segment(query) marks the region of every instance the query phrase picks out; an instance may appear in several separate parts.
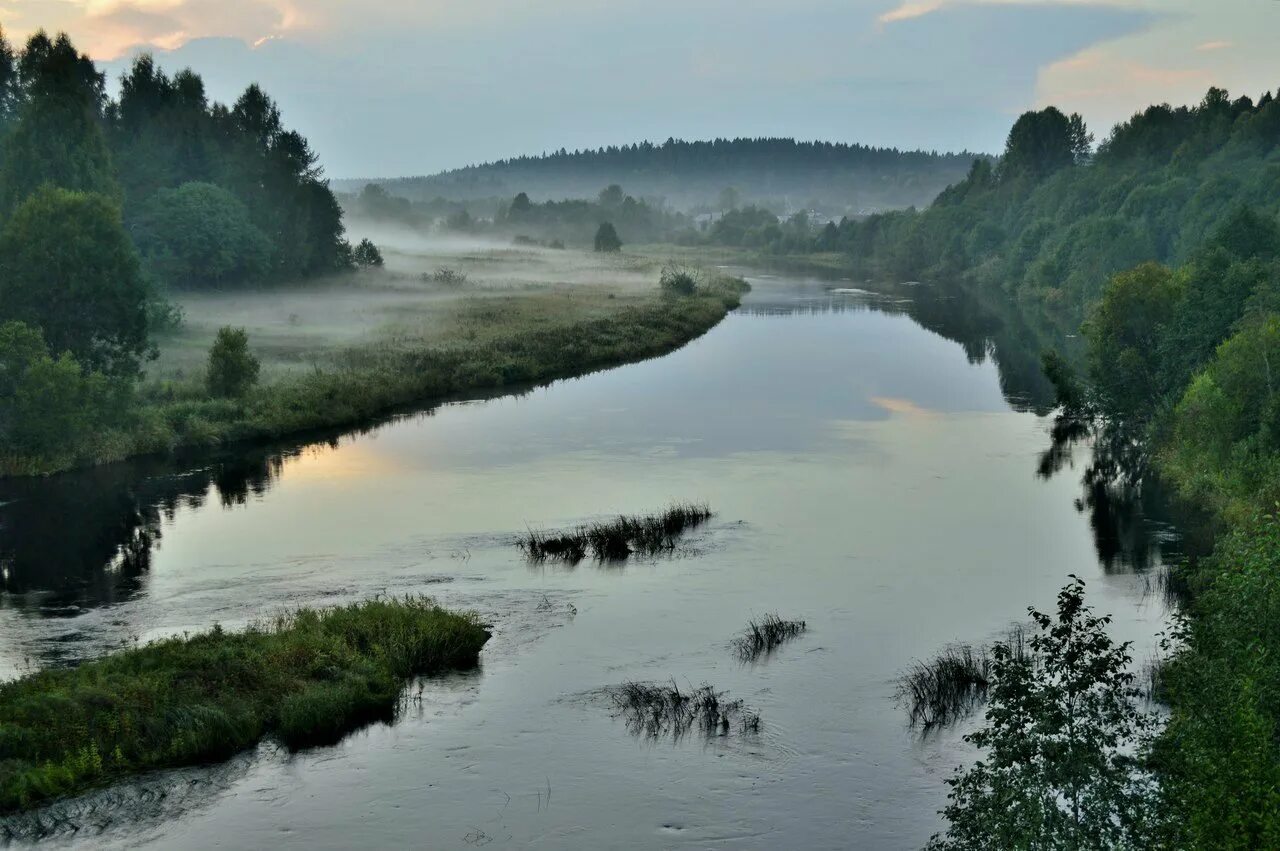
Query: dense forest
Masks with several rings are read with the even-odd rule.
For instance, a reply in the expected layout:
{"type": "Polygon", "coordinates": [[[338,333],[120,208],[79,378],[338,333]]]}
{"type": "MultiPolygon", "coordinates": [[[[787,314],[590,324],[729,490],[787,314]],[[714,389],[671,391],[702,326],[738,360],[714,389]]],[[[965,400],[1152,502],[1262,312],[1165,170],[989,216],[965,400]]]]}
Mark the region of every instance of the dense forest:
{"type": "Polygon", "coordinates": [[[143,55],[122,78],[118,99],[108,98],[105,78],[65,35],[37,33],[17,52],[0,36],[0,460],[8,470],[60,466],[70,453],[120,454],[104,446],[128,431],[149,433],[151,445],[164,445],[174,423],[138,420],[137,383],[154,350],[153,334],[182,320],[164,295],[175,288],[229,288],[257,282],[310,277],[350,269],[356,257],[344,238],[341,212],[304,137],[284,127],[278,107],[259,87],[251,84],[231,107],[209,102],[200,77],[188,70],[169,77],[143,55]]]}
{"type": "MultiPolygon", "coordinates": [[[[748,202],[771,205],[784,212],[810,208],[834,217],[927,204],[944,187],[962,178],[976,155],[912,151],[823,142],[802,142],[785,138],[742,138],[692,142],[672,139],[657,145],[649,142],[573,152],[563,150],[539,156],[525,156],[448,171],[437,175],[375,181],[396,195],[418,202],[510,198],[523,191],[536,200],[594,197],[600,188],[617,183],[643,199],[659,200],[683,212],[721,211],[748,202]]],[[[338,181],[338,188],[354,193],[368,181],[338,181]]]]}
{"type": "MultiPolygon", "coordinates": [[[[764,246],[787,252],[836,252],[864,276],[924,279],[998,298],[1083,333],[1086,352],[1079,363],[1047,351],[1044,364],[1062,405],[1055,436],[1092,436],[1096,456],[1085,483],[1139,491],[1156,478],[1172,484],[1182,498],[1207,512],[1218,541],[1211,555],[1176,566],[1167,584],[1183,601],[1168,660],[1160,669],[1155,693],[1170,706],[1168,720],[1140,749],[1141,762],[1156,784],[1104,790],[1092,779],[1098,810],[1075,823],[1125,831],[1125,844],[1169,848],[1256,848],[1280,846],[1280,545],[1280,397],[1274,372],[1280,360],[1280,104],[1269,92],[1256,101],[1213,89],[1194,107],[1154,106],[1115,128],[1095,149],[1084,123],[1053,108],[1025,114],[1014,124],[999,162],[975,161],[966,179],[945,190],[927,210],[899,212],[792,231],[792,239],[764,246]]],[[[978,822],[989,832],[1048,824],[1027,810],[1044,804],[1038,792],[995,781],[982,766],[954,781],[949,833],[938,847],[975,847],[966,831],[978,822]]],[[[1011,744],[999,738],[1008,704],[988,716],[993,725],[976,739],[997,756],[1011,744]]],[[[1120,741],[1123,735],[1102,725],[1099,741],[1120,741]]]]}

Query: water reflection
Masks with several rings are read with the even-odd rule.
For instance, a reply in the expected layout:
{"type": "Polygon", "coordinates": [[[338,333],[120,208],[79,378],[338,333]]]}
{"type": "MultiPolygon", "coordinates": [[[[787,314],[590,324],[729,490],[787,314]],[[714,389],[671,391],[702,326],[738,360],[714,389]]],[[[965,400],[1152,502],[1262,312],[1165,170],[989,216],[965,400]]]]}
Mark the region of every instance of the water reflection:
{"type": "MultiPolygon", "coordinates": [[[[211,453],[196,464],[149,458],[50,478],[0,481],[0,605],[45,617],[72,616],[85,609],[119,604],[145,593],[152,555],[163,543],[163,528],[181,509],[200,509],[213,499],[225,510],[243,506],[263,496],[278,483],[293,458],[335,450],[343,436],[334,434],[319,442],[252,447],[211,453]]],[[[739,312],[748,316],[796,317],[869,312],[906,317],[940,337],[961,344],[970,364],[995,363],[1003,396],[1013,409],[1044,415],[1053,409],[1053,391],[1039,368],[1040,352],[1051,345],[1062,348],[1064,335],[1047,322],[1033,323],[1008,304],[990,304],[958,284],[857,287],[846,281],[812,277],[778,283],[763,278],[739,312]]],[[[737,398],[734,405],[709,405],[706,396],[722,377],[712,370],[701,380],[663,388],[690,412],[690,421],[668,448],[680,456],[758,450],[796,451],[813,443],[812,422],[781,421],[762,446],[759,435],[737,426],[744,416],[759,422],[779,409],[814,407],[813,394],[824,392],[803,375],[782,372],[787,354],[803,368],[840,368],[841,364],[822,363],[822,341],[790,339],[775,350],[760,350],[761,370],[775,370],[767,398],[737,398]]],[[[1084,474],[1078,509],[1089,512],[1100,561],[1110,570],[1144,570],[1168,554],[1173,542],[1157,491],[1117,475],[1119,460],[1097,451],[1084,474]]],[[[841,398],[834,387],[827,402],[817,401],[830,421],[883,418],[896,412],[877,397],[841,398]]],[[[1045,477],[1073,466],[1073,448],[1093,436],[1059,423],[1038,472],[1045,477]]],[[[567,446],[611,451],[588,418],[565,418],[558,438],[567,446]]],[[[638,407],[622,429],[654,434],[666,426],[638,407]]],[[[519,440],[499,435],[489,444],[509,453],[524,452],[519,440]]],[[[950,401],[945,387],[933,391],[944,406],[950,401]]],[[[440,456],[450,456],[448,443],[441,443],[440,456]]],[[[359,432],[366,433],[380,427],[375,422],[359,432]]],[[[608,438],[616,443],[625,437],[617,433],[608,438]]]]}

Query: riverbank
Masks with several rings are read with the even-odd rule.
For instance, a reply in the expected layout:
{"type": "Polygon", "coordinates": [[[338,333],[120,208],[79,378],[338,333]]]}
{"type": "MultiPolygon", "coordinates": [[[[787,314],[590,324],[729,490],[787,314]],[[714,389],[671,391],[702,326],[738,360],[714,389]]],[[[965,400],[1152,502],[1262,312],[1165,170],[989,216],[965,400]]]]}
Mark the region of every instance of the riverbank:
{"type": "Polygon", "coordinates": [[[208,633],[172,638],[115,653],[72,669],[48,669],[0,686],[0,814],[26,809],[56,797],[78,793],[144,771],[185,766],[225,758],[271,735],[291,748],[331,742],[364,723],[392,716],[402,688],[411,677],[438,671],[474,667],[490,633],[471,615],[447,612],[425,599],[371,601],[326,611],[300,610],[231,634],[216,626],[208,633]]]}
{"type": "Polygon", "coordinates": [[[657,285],[661,261],[641,256],[604,257],[573,252],[462,247],[444,251],[428,246],[388,252],[388,267],[303,288],[177,297],[186,318],[181,328],[159,339],[160,356],[152,365],[123,426],[96,431],[82,444],[53,457],[0,457],[0,476],[47,474],[139,456],[274,439],[321,429],[357,426],[404,406],[430,403],[466,392],[488,392],[546,382],[665,354],[707,332],[738,304],[747,284],[724,274],[708,273],[700,290],[689,296],[664,296],[657,285]],[[241,398],[211,398],[202,381],[209,343],[221,325],[246,328],[252,353],[262,362],[262,381],[241,398]]]}

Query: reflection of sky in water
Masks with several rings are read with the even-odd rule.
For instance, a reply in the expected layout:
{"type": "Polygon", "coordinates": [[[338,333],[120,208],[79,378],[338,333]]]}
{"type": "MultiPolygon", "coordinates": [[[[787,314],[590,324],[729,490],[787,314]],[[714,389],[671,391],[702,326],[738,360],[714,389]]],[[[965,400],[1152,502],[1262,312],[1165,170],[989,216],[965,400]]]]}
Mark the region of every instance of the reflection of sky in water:
{"type": "Polygon", "coordinates": [[[917,409],[945,412],[1007,411],[990,363],[976,368],[957,355],[957,345],[918,330],[907,317],[868,312],[823,315],[733,316],[679,357],[665,358],[536,390],[521,398],[466,405],[435,417],[430,429],[388,428],[377,441],[402,460],[421,461],[434,467],[517,462],[563,451],[603,451],[642,455],[660,452],[682,458],[717,457],[752,451],[796,452],[811,449],[835,421],[888,419],[896,399],[917,409]],[[509,416],[492,416],[493,408],[509,409],[509,416]]]}
{"type": "MultiPolygon", "coordinates": [[[[480,834],[523,847],[700,847],[734,841],[757,847],[916,847],[936,828],[945,775],[965,754],[954,731],[924,745],[910,738],[892,701],[892,678],[910,662],[951,641],[990,638],[1033,604],[1048,606],[1067,573],[1082,573],[1100,610],[1115,613],[1117,636],[1137,640],[1139,658],[1150,647],[1163,612],[1142,601],[1142,578],[1107,574],[1097,565],[1088,519],[1073,509],[1075,478],[1035,479],[1046,423],[1005,404],[994,363],[971,364],[962,349],[898,314],[804,311],[792,314],[732,316],[703,338],[668,357],[553,385],[521,397],[452,405],[271,464],[258,457],[214,475],[75,482],[177,506],[156,524],[164,536],[128,594],[86,587],[98,605],[53,618],[15,595],[0,595],[0,674],[12,673],[26,654],[47,662],[102,652],[128,638],[243,622],[286,606],[338,602],[381,593],[422,593],[484,614],[497,628],[482,671],[428,690],[425,705],[396,727],[366,730],[339,746],[291,757],[268,754],[221,790],[159,823],[114,827],[93,843],[199,848],[214,836],[230,847],[465,846],[480,834]],[[706,499],[719,516],[691,541],[696,556],[617,569],[529,567],[510,544],[526,525],[554,527],[609,513],[650,511],[673,499],[706,499]],[[626,679],[671,679],[729,689],[765,717],[761,738],[748,742],[643,746],[581,695],[626,679]],[[812,632],[765,666],[743,668],[725,646],[749,615],[775,611],[808,619],[812,632]],[[210,481],[244,500],[224,507],[210,481]]],[[[760,284],[748,305],[787,307],[787,292],[760,284]]],[[[800,305],[830,297],[809,286],[800,305]]]]}

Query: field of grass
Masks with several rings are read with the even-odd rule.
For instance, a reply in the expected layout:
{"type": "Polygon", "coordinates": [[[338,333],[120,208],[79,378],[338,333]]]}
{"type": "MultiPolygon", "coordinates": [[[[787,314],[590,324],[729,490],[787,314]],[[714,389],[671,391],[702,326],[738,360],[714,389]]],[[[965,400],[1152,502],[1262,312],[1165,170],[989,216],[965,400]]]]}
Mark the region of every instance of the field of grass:
{"type": "Polygon", "coordinates": [[[392,717],[403,687],[411,677],[443,670],[473,668],[490,633],[471,615],[450,613],[423,599],[371,601],[326,611],[301,610],[236,634],[220,630],[164,640],[111,655],[72,669],[46,670],[0,685],[0,814],[14,812],[148,770],[177,767],[226,758],[270,735],[292,748],[331,742],[364,723],[392,717]]]}
{"type": "Polygon", "coordinates": [[[662,262],[650,257],[460,243],[445,244],[401,236],[401,243],[384,243],[387,267],[323,281],[261,290],[174,295],[186,318],[179,329],[159,336],[159,358],[150,364],[127,424],[97,431],[88,442],[54,458],[0,457],[0,475],[41,474],[144,454],[160,454],[239,441],[270,440],[309,431],[362,425],[394,410],[470,392],[490,392],[535,384],[664,354],[705,333],[737,305],[747,285],[723,274],[708,273],[693,296],[664,296],[658,285],[662,262]],[[220,326],[244,327],[251,351],[261,362],[261,382],[242,398],[211,398],[205,386],[208,350],[220,326]],[[440,281],[440,269],[454,270],[463,283],[440,281]]]}

